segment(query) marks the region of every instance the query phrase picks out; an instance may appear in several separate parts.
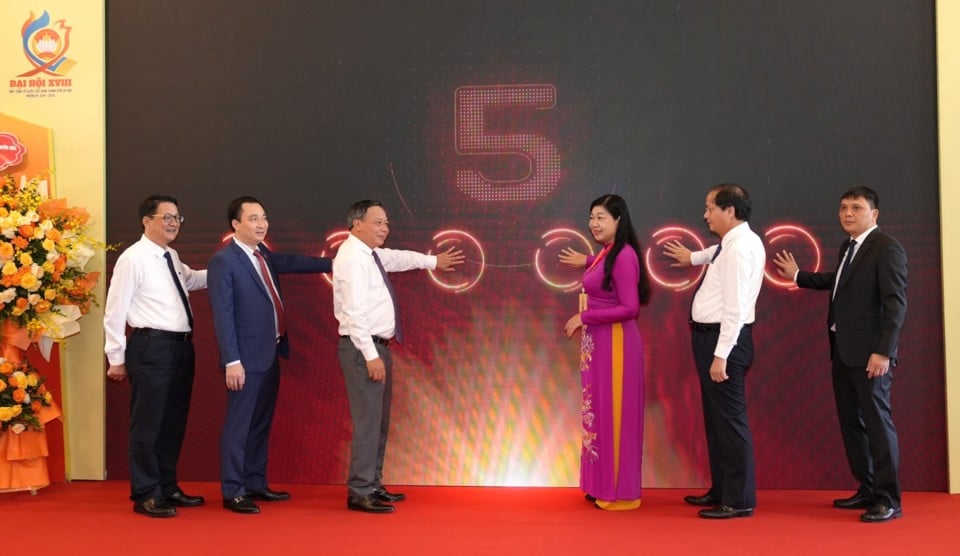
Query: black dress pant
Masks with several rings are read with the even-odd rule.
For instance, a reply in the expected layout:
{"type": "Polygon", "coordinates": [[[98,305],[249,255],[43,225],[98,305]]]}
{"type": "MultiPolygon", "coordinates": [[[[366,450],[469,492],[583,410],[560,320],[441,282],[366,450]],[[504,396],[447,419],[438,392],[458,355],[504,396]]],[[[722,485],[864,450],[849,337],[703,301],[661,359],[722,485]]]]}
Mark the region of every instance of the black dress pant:
{"type": "MultiPolygon", "coordinates": [[[[876,502],[899,508],[901,504],[901,491],[898,477],[899,457],[898,436],[892,419],[890,394],[893,378],[893,367],[885,375],[871,379],[867,377],[865,365],[858,367],[847,367],[837,355],[838,351],[834,344],[832,367],[833,388],[841,433],[847,459],[853,475],[859,483],[859,492],[873,498],[876,502]]],[[[835,335],[831,334],[831,342],[835,343],[835,335]]]]}
{"type": "Polygon", "coordinates": [[[179,490],[176,478],[176,467],[185,433],[194,377],[194,347],[190,341],[132,334],[128,338],[126,352],[126,369],[131,385],[130,425],[128,437],[128,447],[131,487],[131,499],[136,502],[172,494],[179,490]]]}
{"type": "Polygon", "coordinates": [[[726,370],[729,378],[723,382],[713,382],[710,377],[710,370],[719,336],[719,326],[708,327],[694,324],[692,331],[692,349],[700,381],[706,436],[712,483],[708,493],[710,497],[721,500],[721,504],[739,509],[754,508],[756,503],[754,455],[751,432],[747,416],[745,379],[754,355],[751,327],[747,325],[742,329],[736,345],[728,356],[726,370]]]}

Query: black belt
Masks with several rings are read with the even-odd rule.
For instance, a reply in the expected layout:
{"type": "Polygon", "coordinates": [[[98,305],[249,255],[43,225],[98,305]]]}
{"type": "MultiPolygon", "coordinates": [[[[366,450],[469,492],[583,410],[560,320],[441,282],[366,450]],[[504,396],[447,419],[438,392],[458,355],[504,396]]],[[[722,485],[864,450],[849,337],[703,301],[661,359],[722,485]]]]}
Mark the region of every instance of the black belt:
{"type": "Polygon", "coordinates": [[[150,328],[134,328],[132,331],[133,334],[154,338],[159,338],[176,341],[190,342],[192,338],[192,332],[176,332],[161,330],[150,328]]]}
{"type": "MultiPolygon", "coordinates": [[[[375,335],[371,337],[374,343],[381,345],[387,348],[391,342],[391,339],[383,338],[375,335]]],[[[348,339],[351,337],[347,335],[341,335],[340,338],[343,339],[348,339]]]]}
{"type": "MultiPolygon", "coordinates": [[[[702,332],[719,332],[721,326],[720,323],[701,323],[693,321],[690,321],[691,328],[697,331],[702,332]]],[[[742,328],[745,329],[749,329],[752,327],[752,323],[745,323],[742,328]]]]}

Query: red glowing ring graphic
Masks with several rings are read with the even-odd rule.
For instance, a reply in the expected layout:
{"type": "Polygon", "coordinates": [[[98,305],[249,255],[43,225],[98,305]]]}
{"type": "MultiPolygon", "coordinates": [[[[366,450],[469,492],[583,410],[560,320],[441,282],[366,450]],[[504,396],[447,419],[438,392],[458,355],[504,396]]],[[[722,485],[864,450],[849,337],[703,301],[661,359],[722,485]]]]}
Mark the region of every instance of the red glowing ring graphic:
{"type": "MultiPolygon", "coordinates": [[[[466,241],[472,244],[479,254],[479,261],[472,261],[467,258],[467,262],[478,262],[480,269],[476,276],[472,281],[468,279],[457,283],[448,283],[439,277],[442,273],[438,273],[433,270],[428,269],[428,273],[433,282],[441,288],[453,293],[463,293],[474,287],[480,280],[486,268],[484,251],[479,241],[473,235],[461,230],[450,229],[438,232],[433,238],[436,251],[441,252],[466,241]]],[[[426,254],[433,255],[433,248],[426,254]]],[[[456,273],[459,277],[462,273],[456,273]]]]}
{"type": "MultiPolygon", "coordinates": [[[[821,251],[817,241],[812,234],[799,226],[786,224],[776,226],[765,232],[765,236],[772,251],[776,252],[775,243],[785,240],[798,239],[805,239],[810,245],[814,254],[814,259],[813,272],[820,270],[821,260],[821,251]]],[[[771,274],[765,267],[764,272],[765,278],[774,286],[787,289],[798,289],[792,279],[786,279],[781,277],[777,274],[771,274]]]]}
{"type": "MultiPolygon", "coordinates": [[[[658,249],[667,242],[675,240],[680,241],[685,237],[690,239],[696,246],[692,251],[697,251],[705,249],[701,239],[693,232],[685,228],[676,226],[670,226],[659,229],[652,234],[653,243],[658,249]]],[[[706,270],[706,265],[702,265],[694,279],[686,279],[678,281],[669,281],[657,275],[651,263],[651,254],[654,247],[648,247],[645,254],[645,262],[648,274],[653,281],[660,285],[678,292],[692,288],[697,284],[706,270]]]]}
{"type": "MultiPolygon", "coordinates": [[[[347,239],[350,234],[349,230],[343,230],[334,232],[327,236],[326,241],[327,247],[321,252],[320,257],[326,257],[333,258],[335,254],[336,249],[347,239]],[[327,255],[328,248],[331,254],[327,255]]],[[[330,273],[325,273],[321,275],[328,284],[332,285],[332,279],[330,273]]]]}
{"type": "Polygon", "coordinates": [[[574,230],[567,228],[555,228],[544,233],[541,237],[544,242],[543,247],[538,247],[534,255],[534,268],[539,279],[549,287],[561,290],[565,292],[577,291],[581,285],[581,280],[576,280],[562,284],[548,278],[541,259],[541,250],[558,242],[569,241],[576,239],[580,240],[590,255],[594,255],[592,243],[582,234],[574,230]]]}

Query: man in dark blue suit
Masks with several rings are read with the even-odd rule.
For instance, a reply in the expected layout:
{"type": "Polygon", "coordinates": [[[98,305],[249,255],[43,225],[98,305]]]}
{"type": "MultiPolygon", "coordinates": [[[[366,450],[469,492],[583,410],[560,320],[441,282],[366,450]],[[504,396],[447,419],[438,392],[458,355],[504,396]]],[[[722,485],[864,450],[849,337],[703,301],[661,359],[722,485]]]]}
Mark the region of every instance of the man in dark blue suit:
{"type": "Polygon", "coordinates": [[[240,197],[230,203],[227,216],[234,233],[233,239],[213,256],[208,267],[209,296],[220,355],[220,363],[225,367],[225,381],[228,392],[227,412],[221,436],[221,475],[223,507],[237,513],[259,513],[259,508],[254,501],[281,501],[290,499],[289,493],[274,491],[268,487],[266,477],[269,435],[280,383],[279,356],[289,357],[289,347],[278,275],[286,273],[319,273],[332,271],[332,259],[294,254],[271,253],[263,244],[269,225],[262,203],[252,197],[240,197]]]}
{"type": "Polygon", "coordinates": [[[866,509],[860,519],[866,522],[882,522],[901,517],[901,489],[898,476],[899,456],[898,436],[892,418],[890,394],[898,352],[899,339],[907,308],[907,257],[900,242],[878,229],[879,195],[869,187],[859,186],[848,190],[841,197],[839,213],[840,224],[848,237],[839,251],[836,270],[829,272],[811,272],[800,270],[792,254],[784,251],[773,257],[779,273],[794,280],[799,287],[831,291],[827,322],[831,351],[833,388],[840,427],[849,466],[860,487],[851,497],[834,500],[834,506],[843,509],[866,509]]]}

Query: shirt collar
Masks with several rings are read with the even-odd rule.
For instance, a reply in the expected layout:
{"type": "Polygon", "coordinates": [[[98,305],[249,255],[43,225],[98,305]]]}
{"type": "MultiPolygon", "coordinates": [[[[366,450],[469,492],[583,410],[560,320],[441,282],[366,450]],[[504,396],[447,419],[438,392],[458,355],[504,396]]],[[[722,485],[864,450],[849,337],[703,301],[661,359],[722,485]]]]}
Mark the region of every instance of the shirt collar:
{"type": "Polygon", "coordinates": [[[165,253],[170,250],[169,247],[165,247],[158,244],[153,241],[144,234],[141,236],[141,240],[147,247],[151,252],[158,256],[164,256],[165,253]]]}
{"type": "Polygon", "coordinates": [[[874,230],[878,228],[878,225],[871,226],[872,227],[856,237],[852,238],[858,245],[862,245],[867,236],[869,236],[874,230]]]}
{"type": "Polygon", "coordinates": [[[744,221],[730,229],[724,236],[721,241],[721,245],[726,245],[729,241],[733,241],[737,237],[744,234],[748,233],[750,229],[748,222],[744,221]]]}
{"type": "Polygon", "coordinates": [[[358,249],[367,254],[372,256],[373,249],[355,235],[351,233],[348,238],[347,241],[356,243],[358,249]]]}
{"type": "Polygon", "coordinates": [[[232,237],[233,241],[251,258],[255,256],[254,252],[260,250],[251,247],[236,239],[236,237],[232,237]]]}

